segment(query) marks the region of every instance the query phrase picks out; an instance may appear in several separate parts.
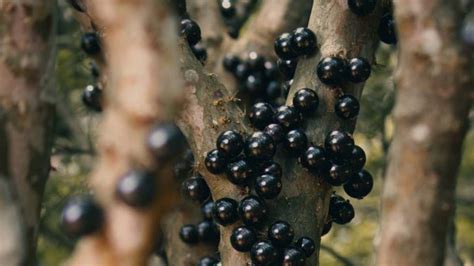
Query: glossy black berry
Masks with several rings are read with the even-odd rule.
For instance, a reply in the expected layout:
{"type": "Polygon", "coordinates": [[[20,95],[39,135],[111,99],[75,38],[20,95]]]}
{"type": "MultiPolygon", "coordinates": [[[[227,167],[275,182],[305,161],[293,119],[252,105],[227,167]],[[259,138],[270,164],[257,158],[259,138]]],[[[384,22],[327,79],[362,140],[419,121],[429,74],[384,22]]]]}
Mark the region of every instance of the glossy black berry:
{"type": "Polygon", "coordinates": [[[138,207],[145,207],[149,206],[153,201],[155,193],[156,195],[155,182],[155,178],[152,173],[140,170],[132,170],[122,177],[119,182],[116,189],[116,193],[117,197],[125,203],[131,206],[138,207]]]}
{"type": "Polygon", "coordinates": [[[254,225],[262,223],[266,217],[267,209],[263,201],[259,198],[255,196],[247,196],[246,198],[242,199],[239,205],[238,209],[239,215],[244,223],[248,225],[254,225]]]}
{"type": "Polygon", "coordinates": [[[303,167],[304,167],[314,173],[323,173],[329,170],[330,164],[331,166],[328,156],[325,151],[322,147],[315,146],[311,146],[306,150],[300,158],[299,160],[303,167]]]}
{"type": "Polygon", "coordinates": [[[68,3],[76,10],[80,12],[85,12],[87,10],[85,5],[82,0],[67,0],[68,3]]]}
{"type": "Polygon", "coordinates": [[[308,28],[304,27],[300,27],[295,30],[292,35],[291,42],[291,49],[298,55],[311,55],[316,49],[316,43],[317,39],[315,34],[308,28]]]}
{"type": "Polygon", "coordinates": [[[266,241],[261,241],[254,244],[251,249],[250,252],[251,259],[253,264],[258,265],[267,266],[276,265],[280,257],[280,255],[278,249],[272,244],[266,241]]]}
{"type": "Polygon", "coordinates": [[[360,106],[359,102],[354,96],[346,94],[338,98],[338,99],[335,105],[335,112],[337,116],[343,119],[350,119],[354,118],[358,115],[360,110],[360,106]]]}
{"type": "Polygon", "coordinates": [[[190,19],[183,19],[180,24],[181,34],[187,41],[189,45],[193,46],[197,44],[201,39],[201,30],[198,24],[194,21],[190,19]]]}
{"type": "Polygon", "coordinates": [[[147,145],[149,149],[158,162],[160,162],[175,159],[185,151],[187,147],[187,142],[185,137],[180,129],[173,123],[168,123],[164,122],[153,126],[147,138],[147,145]]]}
{"type": "Polygon", "coordinates": [[[275,81],[272,81],[268,83],[265,89],[265,96],[269,99],[275,99],[281,96],[281,86],[279,82],[275,81]]]}
{"type": "Polygon", "coordinates": [[[290,130],[287,134],[285,139],[284,142],[285,147],[291,154],[299,156],[306,149],[308,144],[308,140],[306,134],[300,129],[293,129],[295,130],[290,130]]]}
{"type": "Polygon", "coordinates": [[[196,58],[204,65],[206,61],[208,56],[206,48],[202,45],[198,43],[197,45],[191,46],[191,49],[196,58]]]}
{"type": "Polygon", "coordinates": [[[346,80],[347,72],[347,66],[345,60],[337,57],[324,57],[319,63],[316,71],[318,76],[322,83],[329,85],[337,85],[342,83],[346,80]]]}
{"type": "Polygon", "coordinates": [[[195,225],[189,224],[181,227],[179,233],[180,238],[184,243],[189,244],[194,244],[198,243],[199,239],[199,237],[197,229],[195,225]]]}
{"type": "Polygon", "coordinates": [[[348,5],[351,11],[355,14],[359,16],[365,16],[373,12],[376,6],[376,0],[348,0],[348,5]]]}
{"type": "Polygon", "coordinates": [[[275,114],[275,121],[287,129],[292,129],[298,126],[302,121],[302,116],[300,112],[293,107],[287,106],[282,106],[277,109],[277,110],[275,114]]]}
{"type": "Polygon", "coordinates": [[[366,161],[366,155],[363,149],[360,147],[356,145],[355,145],[353,150],[348,161],[348,162],[351,166],[352,170],[355,172],[362,170],[365,165],[366,161]]]}
{"type": "Polygon", "coordinates": [[[198,261],[197,266],[216,266],[218,265],[220,261],[218,259],[211,257],[207,256],[202,258],[198,261]]]}
{"type": "Polygon", "coordinates": [[[328,223],[327,221],[323,227],[323,229],[321,235],[322,236],[326,235],[331,230],[332,226],[332,221],[328,221],[328,223]]]}
{"type": "Polygon", "coordinates": [[[392,44],[392,45],[397,43],[397,39],[396,24],[392,14],[388,13],[387,12],[382,18],[379,25],[378,34],[381,41],[387,44],[392,44]]]}
{"type": "Polygon", "coordinates": [[[270,161],[263,164],[261,169],[260,174],[266,174],[281,178],[283,174],[283,171],[281,165],[276,162],[272,161],[270,161]]]}
{"type": "Polygon", "coordinates": [[[286,222],[282,221],[278,221],[274,223],[273,223],[268,230],[268,238],[275,246],[280,247],[285,247],[289,245],[293,241],[294,235],[294,231],[292,227],[286,222]]]}
{"type": "Polygon", "coordinates": [[[207,199],[208,199],[210,195],[210,191],[208,186],[205,180],[200,175],[196,175],[196,176],[190,178],[186,180],[182,183],[182,191],[185,196],[190,199],[194,201],[202,202],[207,199]]]}
{"type": "Polygon", "coordinates": [[[223,17],[229,19],[235,16],[236,14],[236,7],[232,0],[221,0],[219,5],[221,13],[223,17]]]}
{"type": "Polygon", "coordinates": [[[206,156],[205,161],[205,165],[208,171],[213,174],[220,174],[224,172],[227,164],[227,161],[225,155],[220,151],[216,149],[214,149],[209,152],[206,156]]]}
{"type": "Polygon", "coordinates": [[[174,173],[176,178],[180,180],[183,180],[191,175],[193,171],[193,166],[195,162],[193,153],[191,149],[187,148],[186,149],[182,154],[177,160],[174,166],[174,173]]]}
{"type": "Polygon", "coordinates": [[[274,45],[275,52],[279,58],[285,60],[294,59],[297,55],[292,49],[291,41],[293,36],[289,33],[284,33],[278,37],[275,42],[274,45]]]}
{"type": "Polygon", "coordinates": [[[344,202],[346,201],[343,197],[339,195],[334,192],[333,193],[330,197],[330,210],[332,205],[333,206],[338,203],[340,202],[344,202]]]}
{"type": "Polygon", "coordinates": [[[344,186],[344,190],[348,196],[355,198],[360,199],[361,199],[368,195],[371,191],[373,187],[373,178],[370,173],[365,170],[362,170],[357,173],[353,175],[349,181],[344,186]]]}
{"type": "Polygon", "coordinates": [[[89,55],[96,55],[100,53],[101,51],[101,44],[100,37],[94,32],[89,32],[84,34],[81,38],[81,47],[84,52],[89,55]]]}
{"type": "Polygon", "coordinates": [[[315,91],[307,88],[303,88],[303,89],[298,90],[294,96],[293,101],[293,106],[299,111],[305,114],[310,114],[314,113],[317,109],[319,105],[319,99],[315,91]]]}
{"type": "Polygon", "coordinates": [[[296,243],[296,247],[300,248],[305,254],[306,257],[310,257],[315,251],[316,247],[314,242],[313,239],[312,239],[308,237],[302,237],[298,239],[296,243]]]}
{"type": "Polygon", "coordinates": [[[269,124],[269,125],[265,127],[264,132],[265,133],[272,137],[273,141],[277,144],[281,143],[284,139],[286,135],[286,129],[284,128],[279,124],[278,124],[272,123],[274,124],[269,124]]]}
{"type": "Polygon", "coordinates": [[[201,213],[204,219],[208,220],[212,220],[213,219],[213,215],[214,203],[212,200],[209,200],[205,202],[201,205],[201,213]]]}
{"type": "Polygon", "coordinates": [[[228,165],[226,171],[226,175],[229,181],[234,184],[237,185],[241,185],[245,183],[252,175],[252,169],[250,165],[244,160],[239,160],[228,165]]]}
{"type": "Polygon", "coordinates": [[[101,89],[97,86],[92,85],[88,85],[84,90],[82,94],[82,101],[85,106],[91,110],[98,112],[101,112],[102,110],[103,93],[101,89]]]}
{"type": "Polygon", "coordinates": [[[199,241],[206,243],[212,243],[210,244],[218,243],[219,241],[220,236],[218,226],[212,221],[206,220],[197,224],[197,228],[199,241]]]}
{"type": "Polygon", "coordinates": [[[337,130],[330,132],[327,136],[325,140],[325,148],[331,157],[344,158],[349,157],[353,150],[354,146],[354,142],[353,138],[349,133],[337,130]]]}
{"type": "Polygon", "coordinates": [[[289,247],[291,248],[286,248],[283,252],[283,257],[281,265],[284,266],[304,266],[305,264],[306,256],[304,252],[301,249],[293,247],[289,247]]]}
{"type": "Polygon", "coordinates": [[[238,204],[235,200],[228,198],[223,198],[216,201],[215,200],[215,205],[213,213],[214,220],[218,223],[224,226],[232,224],[238,220],[238,214],[237,207],[238,209],[238,204]]]}
{"type": "Polygon", "coordinates": [[[254,244],[257,242],[257,235],[255,231],[251,228],[247,226],[242,226],[235,228],[232,232],[230,239],[231,244],[234,249],[240,252],[249,252],[254,244]]]}
{"type": "Polygon", "coordinates": [[[248,113],[248,117],[253,127],[254,127],[261,130],[263,129],[273,121],[274,113],[273,107],[269,104],[267,103],[262,102],[254,104],[248,113]]]}
{"type": "Polygon", "coordinates": [[[234,76],[239,80],[242,81],[246,81],[247,78],[250,73],[250,68],[246,62],[242,62],[237,65],[234,72],[234,76]]]}
{"type": "Polygon", "coordinates": [[[261,197],[265,199],[273,199],[277,197],[281,191],[282,189],[282,185],[281,178],[274,176],[265,174],[260,176],[259,175],[256,179],[255,184],[255,190],[257,194],[261,197]]]}
{"type": "Polygon", "coordinates": [[[265,58],[256,52],[254,51],[251,52],[250,51],[247,58],[247,62],[252,71],[257,72],[263,72],[265,69],[265,58]]]}
{"type": "Polygon", "coordinates": [[[241,62],[241,60],[236,56],[231,54],[227,54],[223,59],[223,66],[225,70],[229,72],[234,73],[237,67],[241,62]]]}
{"type": "Polygon", "coordinates": [[[370,76],[371,72],[371,66],[369,62],[364,58],[358,57],[359,58],[354,58],[350,60],[348,64],[349,76],[348,76],[350,81],[354,83],[358,83],[366,81],[370,76]]]}
{"type": "Polygon", "coordinates": [[[264,91],[265,87],[265,81],[263,76],[259,73],[257,74],[251,74],[246,77],[245,82],[245,89],[251,94],[255,95],[260,94],[264,91]]]}
{"type": "Polygon", "coordinates": [[[247,157],[251,160],[270,160],[274,156],[276,151],[276,147],[274,142],[272,138],[268,135],[262,132],[254,132],[247,140],[245,146],[245,153],[247,157]]]}
{"type": "Polygon", "coordinates": [[[277,67],[276,63],[270,61],[266,61],[264,65],[264,72],[265,76],[269,79],[273,79],[278,78],[279,74],[278,65],[277,67]]]}
{"type": "Polygon", "coordinates": [[[278,59],[277,64],[279,70],[287,80],[292,79],[295,73],[298,61],[295,59],[290,59],[286,60],[278,59]]]}
{"type": "Polygon", "coordinates": [[[338,201],[334,204],[330,204],[330,207],[329,212],[333,221],[338,224],[346,224],[350,222],[354,217],[355,216],[355,212],[353,206],[347,201],[338,201]]]}
{"type": "Polygon", "coordinates": [[[219,135],[217,139],[216,144],[217,149],[221,152],[228,158],[232,158],[237,156],[242,152],[244,144],[244,142],[243,138],[240,133],[230,130],[224,132],[219,135]]]}
{"type": "Polygon", "coordinates": [[[349,164],[345,164],[337,165],[339,164],[333,164],[330,168],[329,170],[329,174],[324,176],[326,182],[331,185],[334,186],[340,186],[347,182],[351,177],[353,173],[352,169],[349,164]]]}
{"type": "Polygon", "coordinates": [[[68,202],[62,211],[61,220],[61,227],[66,234],[71,237],[76,238],[91,234],[97,231],[101,228],[103,221],[103,212],[101,208],[92,199],[88,198],[77,197],[69,200],[68,202]]]}

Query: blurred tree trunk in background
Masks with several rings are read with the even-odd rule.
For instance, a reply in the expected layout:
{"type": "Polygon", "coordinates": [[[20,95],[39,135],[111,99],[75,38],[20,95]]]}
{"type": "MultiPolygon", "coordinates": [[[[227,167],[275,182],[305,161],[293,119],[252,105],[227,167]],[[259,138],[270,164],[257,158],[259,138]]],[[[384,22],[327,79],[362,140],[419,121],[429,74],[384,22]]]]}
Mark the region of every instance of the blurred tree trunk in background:
{"type": "Polygon", "coordinates": [[[444,265],[446,239],[450,221],[454,215],[456,178],[460,162],[463,141],[468,125],[468,111],[471,104],[471,84],[468,60],[458,40],[458,33],[463,17],[459,1],[439,0],[426,0],[420,1],[400,0],[395,3],[395,13],[399,30],[399,40],[400,60],[396,75],[397,97],[394,113],[396,128],[393,141],[390,149],[388,167],[384,184],[382,228],[377,265],[444,265]]]}
{"type": "Polygon", "coordinates": [[[52,94],[54,77],[53,72],[54,62],[54,22],[53,9],[55,1],[49,0],[37,0],[33,1],[0,1],[0,166],[1,186],[0,211],[2,218],[0,222],[0,231],[2,238],[2,244],[0,250],[1,265],[30,265],[34,263],[36,240],[38,233],[41,202],[43,191],[50,168],[50,154],[53,135],[52,131],[53,103],[52,94]],[[8,219],[8,213],[16,217],[21,219],[8,219]],[[24,241],[22,245],[11,241],[24,241]]]}

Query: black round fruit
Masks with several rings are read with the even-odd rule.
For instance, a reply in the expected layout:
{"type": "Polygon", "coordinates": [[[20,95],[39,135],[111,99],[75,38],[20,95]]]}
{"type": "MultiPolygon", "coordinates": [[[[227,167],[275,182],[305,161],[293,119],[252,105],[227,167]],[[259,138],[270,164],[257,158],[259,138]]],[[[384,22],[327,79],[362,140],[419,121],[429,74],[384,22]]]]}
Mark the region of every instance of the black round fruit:
{"type": "Polygon", "coordinates": [[[366,81],[370,76],[371,72],[371,67],[370,63],[364,58],[358,57],[350,60],[348,65],[349,71],[349,80],[354,83],[358,83],[366,81]]]}
{"type": "Polygon", "coordinates": [[[235,16],[236,14],[236,9],[235,5],[232,1],[228,0],[224,0],[220,1],[220,9],[221,13],[224,18],[229,19],[235,16]]]}
{"type": "Polygon", "coordinates": [[[246,77],[245,82],[245,90],[248,92],[253,95],[257,95],[262,94],[265,88],[265,81],[263,75],[260,73],[254,73],[256,74],[251,74],[246,77]]]}
{"type": "Polygon", "coordinates": [[[301,123],[302,119],[301,113],[294,108],[295,107],[285,106],[280,106],[277,110],[275,116],[275,121],[287,129],[292,129],[296,127],[301,123]]]}
{"type": "Polygon", "coordinates": [[[201,213],[204,219],[208,220],[212,220],[213,219],[213,215],[214,203],[212,200],[209,200],[205,202],[201,205],[201,213]]]}
{"type": "Polygon", "coordinates": [[[193,46],[197,44],[201,39],[201,30],[198,24],[194,21],[190,19],[183,19],[180,24],[181,34],[184,38],[185,37],[189,45],[193,46]]]}
{"type": "Polygon", "coordinates": [[[355,172],[362,170],[366,162],[366,155],[363,149],[360,147],[356,145],[355,145],[353,150],[350,156],[349,163],[354,173],[355,172]]]}
{"type": "Polygon", "coordinates": [[[284,60],[287,60],[295,58],[297,56],[295,52],[291,49],[291,43],[292,35],[289,33],[282,33],[276,40],[274,44],[275,53],[276,53],[278,57],[284,60]]]}
{"type": "Polygon", "coordinates": [[[184,243],[189,244],[194,244],[198,243],[199,239],[199,237],[197,229],[195,225],[189,224],[181,227],[179,233],[180,238],[184,243]]]}
{"type": "Polygon", "coordinates": [[[348,158],[352,152],[354,147],[354,141],[352,137],[349,133],[337,130],[330,132],[327,136],[325,140],[325,148],[331,157],[340,158],[348,158]]]}
{"type": "Polygon", "coordinates": [[[275,79],[279,77],[278,69],[277,64],[271,61],[266,61],[264,65],[264,72],[265,76],[269,79],[275,79]]]}
{"type": "Polygon", "coordinates": [[[306,134],[300,129],[295,129],[288,132],[284,141],[285,147],[291,154],[298,156],[306,149],[308,144],[308,140],[306,134]]]}
{"type": "Polygon", "coordinates": [[[85,12],[87,10],[86,6],[83,2],[82,0],[67,0],[68,3],[76,10],[80,12],[85,12]]]}
{"type": "Polygon", "coordinates": [[[316,45],[317,39],[315,34],[308,28],[304,27],[300,27],[295,30],[292,35],[291,40],[291,49],[298,55],[311,55],[316,49],[316,45]]]}
{"type": "Polygon", "coordinates": [[[302,166],[314,173],[324,173],[329,170],[330,166],[330,161],[325,151],[322,147],[314,146],[310,146],[299,159],[302,166]]]}
{"type": "Polygon", "coordinates": [[[97,86],[92,85],[88,85],[84,90],[82,94],[82,101],[85,106],[91,110],[98,112],[102,112],[102,104],[103,94],[102,89],[101,89],[97,86]]]}
{"type": "Polygon", "coordinates": [[[365,170],[362,170],[357,173],[353,175],[349,181],[344,186],[344,190],[349,196],[354,198],[361,199],[368,195],[371,191],[373,187],[373,178],[370,173],[365,170]]]}
{"type": "Polygon", "coordinates": [[[230,239],[231,244],[234,249],[240,252],[249,252],[256,241],[257,243],[257,235],[254,230],[249,227],[245,226],[242,226],[235,228],[232,232],[230,239]]]}
{"type": "Polygon", "coordinates": [[[293,106],[299,111],[305,114],[310,114],[314,113],[317,109],[319,105],[319,99],[315,91],[307,88],[303,88],[303,89],[298,90],[294,96],[293,101],[293,106]]]}
{"type": "Polygon", "coordinates": [[[199,241],[206,243],[209,243],[214,244],[219,242],[220,236],[218,226],[212,221],[211,221],[206,220],[199,223],[198,222],[197,228],[199,241]]]}
{"type": "Polygon", "coordinates": [[[268,135],[262,132],[254,132],[247,140],[245,146],[245,153],[247,157],[251,160],[270,160],[274,156],[276,151],[276,147],[272,138],[268,135]]]}
{"type": "Polygon", "coordinates": [[[182,183],[182,190],[184,195],[188,198],[194,201],[202,202],[207,199],[208,199],[210,195],[210,191],[208,186],[206,182],[202,176],[198,175],[195,176],[190,178],[186,180],[182,183]]]}
{"type": "Polygon", "coordinates": [[[66,234],[71,237],[76,238],[91,234],[97,231],[101,228],[103,221],[103,212],[101,208],[92,199],[84,197],[77,197],[70,199],[62,211],[61,220],[61,227],[66,234]]]}
{"type": "Polygon", "coordinates": [[[121,177],[116,189],[116,193],[117,197],[125,203],[131,206],[136,207],[146,207],[150,206],[153,201],[154,197],[156,193],[155,177],[152,173],[140,170],[132,170],[122,177],[121,177]]]}
{"type": "Polygon", "coordinates": [[[281,178],[274,176],[265,174],[260,176],[259,175],[256,179],[255,184],[255,190],[257,194],[261,197],[265,199],[273,199],[277,197],[281,191],[282,189],[282,185],[281,178]]]}
{"type": "Polygon", "coordinates": [[[285,249],[283,252],[283,260],[281,265],[284,266],[304,266],[305,264],[306,256],[304,252],[301,249],[293,247],[292,247],[285,249]]]}
{"type": "Polygon", "coordinates": [[[254,51],[250,52],[248,54],[247,62],[253,72],[264,72],[265,70],[265,58],[256,52],[254,51]]]}
{"type": "Polygon", "coordinates": [[[274,223],[273,223],[268,230],[268,238],[275,246],[280,247],[285,247],[289,245],[293,241],[294,235],[294,231],[292,227],[286,222],[282,221],[278,221],[274,223]]]}
{"type": "Polygon", "coordinates": [[[281,86],[279,82],[275,81],[270,81],[267,85],[265,89],[265,96],[269,99],[275,99],[281,96],[281,86]]]}
{"type": "Polygon", "coordinates": [[[331,185],[334,186],[340,186],[349,181],[353,173],[353,172],[349,164],[342,164],[340,165],[334,164],[330,167],[329,172],[329,174],[324,176],[326,182],[331,185]]]}
{"type": "Polygon", "coordinates": [[[264,132],[265,133],[272,137],[272,138],[276,145],[277,144],[281,143],[284,139],[286,135],[286,130],[279,124],[272,123],[274,124],[269,124],[269,125],[265,127],[264,132]]]}
{"type": "Polygon", "coordinates": [[[333,86],[333,85],[337,85],[342,83],[346,80],[347,74],[347,66],[345,60],[337,57],[326,57],[322,58],[317,67],[316,71],[318,76],[322,83],[333,86]]]}
{"type": "Polygon", "coordinates": [[[347,201],[339,201],[332,205],[331,204],[330,209],[329,211],[332,219],[335,223],[340,224],[346,224],[350,222],[354,217],[355,216],[355,212],[353,206],[347,201]]]}
{"type": "Polygon", "coordinates": [[[326,235],[331,230],[332,226],[332,221],[327,221],[329,222],[326,222],[323,228],[321,235],[322,236],[326,235]]]}
{"type": "Polygon", "coordinates": [[[265,220],[267,211],[266,207],[263,201],[259,198],[255,196],[248,196],[241,200],[238,209],[239,214],[244,224],[250,225],[254,225],[262,223],[265,220]]]}
{"type": "Polygon", "coordinates": [[[157,161],[166,161],[174,159],[181,155],[183,151],[187,148],[187,142],[185,137],[182,132],[177,126],[176,124],[172,123],[163,122],[154,126],[151,130],[147,138],[147,145],[149,149],[157,161]]]}
{"type": "Polygon", "coordinates": [[[229,181],[234,184],[237,185],[241,185],[245,183],[252,175],[252,169],[250,165],[244,160],[240,160],[235,162],[228,164],[226,171],[226,175],[229,181]]]}
{"type": "Polygon", "coordinates": [[[356,117],[359,113],[360,109],[360,105],[358,101],[354,96],[346,94],[338,98],[338,99],[335,105],[335,112],[337,116],[343,119],[351,119],[356,117]]]}
{"type": "Polygon", "coordinates": [[[101,46],[100,37],[94,32],[86,32],[81,38],[81,47],[84,52],[89,55],[93,56],[99,54],[101,51],[101,46]]]}
{"type": "Polygon", "coordinates": [[[211,257],[207,256],[202,258],[198,261],[197,266],[216,266],[218,265],[220,261],[218,259],[211,257]]]}
{"type": "Polygon", "coordinates": [[[241,62],[241,60],[236,56],[231,54],[227,54],[223,59],[223,66],[225,70],[229,72],[234,73],[237,67],[241,62]]]}
{"type": "Polygon", "coordinates": [[[379,25],[378,34],[381,41],[387,44],[392,44],[392,45],[397,43],[397,39],[396,24],[392,14],[388,13],[382,17],[382,18],[379,25]]]}
{"type": "Polygon", "coordinates": [[[238,219],[238,214],[237,207],[238,209],[238,204],[235,200],[228,198],[223,198],[216,201],[215,200],[215,205],[213,213],[214,220],[218,223],[224,226],[229,225],[235,223],[238,219]]]}
{"type": "Polygon", "coordinates": [[[283,170],[281,166],[281,165],[276,162],[272,161],[271,161],[264,163],[261,168],[260,174],[266,174],[271,175],[276,177],[281,178],[283,174],[283,170]]]}
{"type": "Polygon", "coordinates": [[[208,171],[213,174],[220,174],[224,172],[227,164],[227,160],[224,154],[218,150],[214,149],[209,152],[206,156],[205,161],[205,165],[208,171]]]}
{"type": "Polygon", "coordinates": [[[348,5],[351,11],[355,14],[359,16],[365,16],[373,12],[376,6],[376,0],[348,0],[348,5]]]}
{"type": "Polygon", "coordinates": [[[263,265],[268,266],[273,265],[277,263],[280,257],[280,255],[277,248],[275,247],[270,243],[266,241],[261,241],[256,243],[251,247],[250,254],[252,262],[256,265],[263,265]]]}
{"type": "Polygon", "coordinates": [[[299,248],[305,253],[306,257],[309,257],[315,252],[316,248],[314,241],[311,238],[307,237],[302,237],[298,239],[295,246],[299,248]]]}
{"type": "Polygon", "coordinates": [[[285,78],[288,80],[292,79],[295,73],[298,61],[295,59],[290,59],[286,60],[278,59],[277,62],[278,68],[285,78]]]}
{"type": "Polygon", "coordinates": [[[263,129],[273,121],[274,112],[273,108],[269,103],[261,102],[253,105],[248,114],[248,117],[253,127],[254,127],[261,130],[263,129]]]}
{"type": "Polygon", "coordinates": [[[229,158],[233,158],[237,156],[242,152],[244,144],[244,141],[242,135],[235,131],[230,130],[224,132],[219,135],[217,139],[216,144],[217,149],[225,155],[225,157],[229,158]]]}
{"type": "Polygon", "coordinates": [[[247,77],[250,73],[250,68],[246,62],[240,62],[236,67],[234,72],[234,76],[240,81],[245,81],[247,77]]]}
{"type": "Polygon", "coordinates": [[[204,65],[206,61],[208,56],[207,51],[205,47],[199,43],[191,47],[191,49],[194,55],[198,61],[199,61],[204,65]]]}

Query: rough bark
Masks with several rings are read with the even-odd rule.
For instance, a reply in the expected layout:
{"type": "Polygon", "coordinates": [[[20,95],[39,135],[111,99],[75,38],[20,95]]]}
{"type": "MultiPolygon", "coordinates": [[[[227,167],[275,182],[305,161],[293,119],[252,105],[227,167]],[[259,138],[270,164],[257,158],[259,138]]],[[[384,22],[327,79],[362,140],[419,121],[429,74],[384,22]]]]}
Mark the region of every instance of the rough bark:
{"type": "Polygon", "coordinates": [[[91,183],[97,197],[105,212],[105,219],[103,230],[80,241],[70,262],[73,265],[145,265],[152,251],[159,227],[158,222],[167,208],[174,206],[178,190],[175,186],[170,169],[162,166],[157,171],[157,196],[152,206],[148,209],[137,209],[126,206],[115,198],[115,189],[118,179],[130,169],[137,167],[156,170],[160,162],[156,162],[148,151],[145,139],[152,125],[159,121],[171,120],[178,110],[176,108],[181,102],[182,90],[177,62],[177,48],[176,23],[165,0],[159,1],[148,0],[138,1],[108,0],[89,0],[88,9],[104,33],[103,41],[108,59],[108,86],[106,92],[106,105],[98,143],[99,159],[91,178],[91,183]]]}
{"type": "Polygon", "coordinates": [[[454,213],[455,203],[454,199],[457,174],[461,155],[462,144],[468,124],[467,116],[472,100],[471,81],[469,75],[468,59],[458,41],[457,31],[460,27],[463,17],[459,1],[426,0],[420,1],[400,0],[395,3],[395,13],[399,30],[400,59],[396,77],[397,89],[397,101],[394,113],[396,128],[389,156],[389,163],[384,186],[381,241],[377,261],[377,265],[443,265],[449,221],[454,213]]]}
{"type": "MultiPolygon", "coordinates": [[[[52,141],[52,125],[54,80],[51,75],[54,64],[54,21],[53,12],[54,1],[40,0],[36,1],[9,1],[0,3],[0,76],[2,80],[0,84],[0,175],[8,178],[2,181],[2,191],[5,195],[0,206],[0,212],[12,214],[19,209],[22,218],[2,226],[11,226],[11,235],[20,230],[24,236],[22,250],[17,253],[16,263],[10,264],[4,261],[0,261],[2,265],[32,264],[35,259],[35,250],[39,224],[39,217],[43,192],[50,168],[50,152],[52,141]]],[[[21,244],[12,242],[11,247],[21,244]]]]}

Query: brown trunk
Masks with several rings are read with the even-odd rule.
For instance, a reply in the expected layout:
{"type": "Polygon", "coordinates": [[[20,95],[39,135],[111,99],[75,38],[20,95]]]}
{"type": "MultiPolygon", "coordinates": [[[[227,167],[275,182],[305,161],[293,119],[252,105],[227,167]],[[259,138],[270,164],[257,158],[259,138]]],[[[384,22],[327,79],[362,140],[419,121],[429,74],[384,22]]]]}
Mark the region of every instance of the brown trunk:
{"type": "Polygon", "coordinates": [[[54,27],[53,9],[54,1],[40,0],[32,2],[24,2],[20,4],[9,1],[0,5],[0,75],[1,79],[0,88],[0,175],[7,177],[9,185],[2,186],[2,189],[11,189],[12,201],[17,204],[21,213],[22,221],[12,223],[12,230],[20,224],[24,224],[25,228],[20,228],[25,235],[24,257],[18,260],[25,264],[32,264],[35,259],[36,238],[38,233],[41,202],[44,186],[47,179],[50,167],[50,153],[52,141],[52,125],[54,94],[54,85],[52,75],[54,63],[54,27]]]}
{"type": "Polygon", "coordinates": [[[459,43],[457,33],[463,18],[458,1],[426,0],[421,1],[401,0],[396,2],[396,18],[399,26],[400,58],[396,81],[398,90],[396,107],[394,113],[396,128],[389,156],[389,162],[384,187],[381,241],[377,261],[377,265],[443,265],[449,222],[454,212],[455,204],[454,199],[457,173],[460,161],[462,144],[468,124],[467,115],[472,99],[472,94],[468,60],[459,43]]]}

